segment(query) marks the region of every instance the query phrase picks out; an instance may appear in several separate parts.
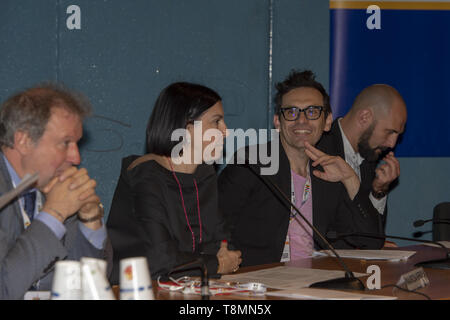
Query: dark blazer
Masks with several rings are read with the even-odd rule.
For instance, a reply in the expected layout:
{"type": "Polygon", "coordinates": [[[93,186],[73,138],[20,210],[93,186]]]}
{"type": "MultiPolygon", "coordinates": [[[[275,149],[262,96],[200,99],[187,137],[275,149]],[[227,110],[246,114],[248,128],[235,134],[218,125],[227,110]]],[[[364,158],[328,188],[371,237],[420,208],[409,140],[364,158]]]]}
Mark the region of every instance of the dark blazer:
{"type": "MultiPolygon", "coordinates": [[[[340,128],[339,129],[338,119],[334,120],[330,131],[323,134],[321,139],[317,145],[317,148],[330,155],[339,156],[345,159],[343,140],[340,128]]],[[[370,161],[364,160],[360,166],[361,178],[361,186],[358,193],[360,197],[365,203],[364,207],[373,212],[378,212],[373,206],[369,198],[370,193],[372,189],[372,183],[375,177],[375,170],[379,161],[370,161]]],[[[385,206],[384,212],[381,216],[382,225],[384,231],[387,217],[387,206],[385,206]]]]}
{"type": "MultiPolygon", "coordinates": [[[[290,213],[290,206],[277,195],[272,192],[264,183],[247,168],[237,165],[235,156],[235,162],[226,166],[219,176],[219,206],[225,218],[227,227],[231,233],[231,241],[236,248],[242,251],[243,266],[271,263],[280,261],[288,230],[290,213]]],[[[311,174],[311,179],[313,202],[313,225],[325,236],[330,230],[342,233],[361,232],[380,233],[379,214],[372,214],[367,211],[366,204],[358,195],[351,201],[344,186],[340,183],[332,183],[324,181],[311,174]]],[[[290,199],[291,189],[291,175],[289,162],[280,142],[279,155],[279,170],[274,176],[265,176],[276,184],[290,199]]],[[[363,238],[348,237],[342,240],[329,241],[337,248],[381,248],[382,241],[363,238]]],[[[316,249],[328,249],[324,243],[314,234],[315,245],[316,249]]],[[[258,163],[251,166],[259,172],[262,163],[258,163]]],[[[246,153],[248,158],[249,147],[245,147],[246,153]]],[[[270,142],[266,150],[271,150],[270,142]]]]}
{"type": "MultiPolygon", "coordinates": [[[[31,286],[39,280],[39,290],[51,290],[53,275],[53,268],[56,261],[65,259],[78,260],[84,256],[112,260],[112,250],[110,244],[106,240],[105,250],[99,250],[90,244],[80,230],[76,214],[65,221],[66,233],[62,240],[59,240],[45,224],[35,219],[25,231],[18,198],[0,210],[0,299],[22,299],[31,286]]],[[[0,195],[14,188],[3,157],[0,152],[0,195]]]]}

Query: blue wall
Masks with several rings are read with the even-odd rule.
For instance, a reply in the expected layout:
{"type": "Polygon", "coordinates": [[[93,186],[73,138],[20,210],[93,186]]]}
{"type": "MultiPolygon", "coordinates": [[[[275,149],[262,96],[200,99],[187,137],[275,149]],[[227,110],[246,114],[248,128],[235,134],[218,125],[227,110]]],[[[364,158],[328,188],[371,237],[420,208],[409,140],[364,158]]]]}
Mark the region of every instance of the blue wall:
{"type": "MultiPolygon", "coordinates": [[[[0,8],[0,100],[21,89],[46,80],[62,81],[68,86],[85,93],[92,101],[95,116],[87,121],[81,148],[83,164],[98,182],[97,190],[108,212],[120,168],[120,158],[132,153],[140,154],[144,151],[145,125],[159,91],[173,81],[185,80],[203,83],[217,90],[223,98],[227,124],[231,128],[266,128],[272,124],[272,104],[273,84],[283,79],[292,68],[311,68],[325,86],[329,88],[329,48],[330,38],[329,3],[325,0],[193,0],[189,1],[135,0],[131,1],[117,0],[1,0],[0,8]],[[66,26],[67,6],[77,4],[81,9],[81,30],[69,30],[66,26]],[[268,71],[272,56],[272,74],[268,71]],[[270,29],[274,32],[270,43],[270,29]]],[[[414,231],[411,225],[415,219],[431,216],[432,208],[437,202],[449,200],[450,162],[448,158],[401,158],[402,175],[399,186],[392,192],[389,201],[388,233],[411,236],[414,231]]]]}

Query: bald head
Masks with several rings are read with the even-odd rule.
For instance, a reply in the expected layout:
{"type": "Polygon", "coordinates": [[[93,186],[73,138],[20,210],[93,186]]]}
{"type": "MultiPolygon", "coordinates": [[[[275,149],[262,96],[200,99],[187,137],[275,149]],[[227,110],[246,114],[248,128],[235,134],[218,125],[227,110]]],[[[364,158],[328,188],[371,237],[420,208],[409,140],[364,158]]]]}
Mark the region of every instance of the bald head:
{"type": "Polygon", "coordinates": [[[375,84],[364,89],[356,98],[351,109],[344,117],[340,123],[345,135],[355,151],[360,153],[364,158],[372,161],[377,159],[381,154],[390,149],[394,149],[399,136],[403,133],[407,118],[407,112],[405,103],[402,97],[396,89],[388,85],[382,84],[375,84]]]}
{"type": "Polygon", "coordinates": [[[398,110],[406,112],[406,106],[402,97],[398,91],[394,88],[388,85],[384,84],[375,84],[365,88],[365,89],[360,92],[354,101],[352,108],[349,112],[352,116],[357,114],[361,110],[368,108],[372,110],[375,120],[385,116],[389,115],[393,107],[397,107],[405,110],[398,110]]]}

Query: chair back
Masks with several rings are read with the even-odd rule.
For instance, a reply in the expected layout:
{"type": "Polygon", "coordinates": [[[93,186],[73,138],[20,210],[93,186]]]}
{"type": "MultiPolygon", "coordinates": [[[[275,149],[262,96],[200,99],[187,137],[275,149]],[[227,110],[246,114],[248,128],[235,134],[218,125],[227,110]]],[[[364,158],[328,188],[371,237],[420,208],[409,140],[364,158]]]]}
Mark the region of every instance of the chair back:
{"type": "Polygon", "coordinates": [[[450,241],[450,202],[443,202],[438,204],[434,207],[433,216],[433,220],[441,220],[441,222],[433,222],[432,233],[433,237],[433,241],[450,241]],[[445,222],[446,219],[449,222],[445,222]]]}

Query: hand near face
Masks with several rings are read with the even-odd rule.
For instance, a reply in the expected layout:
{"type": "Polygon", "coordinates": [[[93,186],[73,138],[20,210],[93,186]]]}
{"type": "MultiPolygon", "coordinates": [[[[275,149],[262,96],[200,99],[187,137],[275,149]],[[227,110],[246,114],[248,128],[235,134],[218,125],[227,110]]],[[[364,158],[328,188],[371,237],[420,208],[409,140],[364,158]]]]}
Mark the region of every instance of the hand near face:
{"type": "Polygon", "coordinates": [[[395,157],[393,152],[389,152],[382,160],[386,162],[379,166],[375,171],[376,176],[373,181],[372,186],[373,190],[377,192],[380,191],[387,192],[389,187],[390,183],[399,177],[400,173],[400,166],[399,162],[395,157]]]}
{"type": "Polygon", "coordinates": [[[305,152],[313,162],[311,166],[315,167],[321,165],[324,171],[314,170],[312,172],[316,177],[329,182],[342,182],[346,188],[351,199],[353,199],[359,190],[360,182],[358,177],[355,172],[345,160],[338,156],[331,156],[314,147],[306,141],[305,143],[305,152]]]}
{"type": "Polygon", "coordinates": [[[237,250],[236,251],[232,250],[228,250],[227,243],[222,242],[219,250],[216,256],[219,262],[218,273],[221,274],[225,274],[237,271],[237,270],[242,262],[241,255],[241,251],[237,250]]]}
{"type": "Polygon", "coordinates": [[[79,169],[72,167],[66,170],[58,177],[51,180],[49,184],[41,190],[46,194],[46,200],[43,211],[48,212],[56,217],[62,222],[66,219],[71,216],[79,210],[85,205],[99,202],[98,196],[95,193],[96,181],[89,177],[85,168],[79,169]]]}

